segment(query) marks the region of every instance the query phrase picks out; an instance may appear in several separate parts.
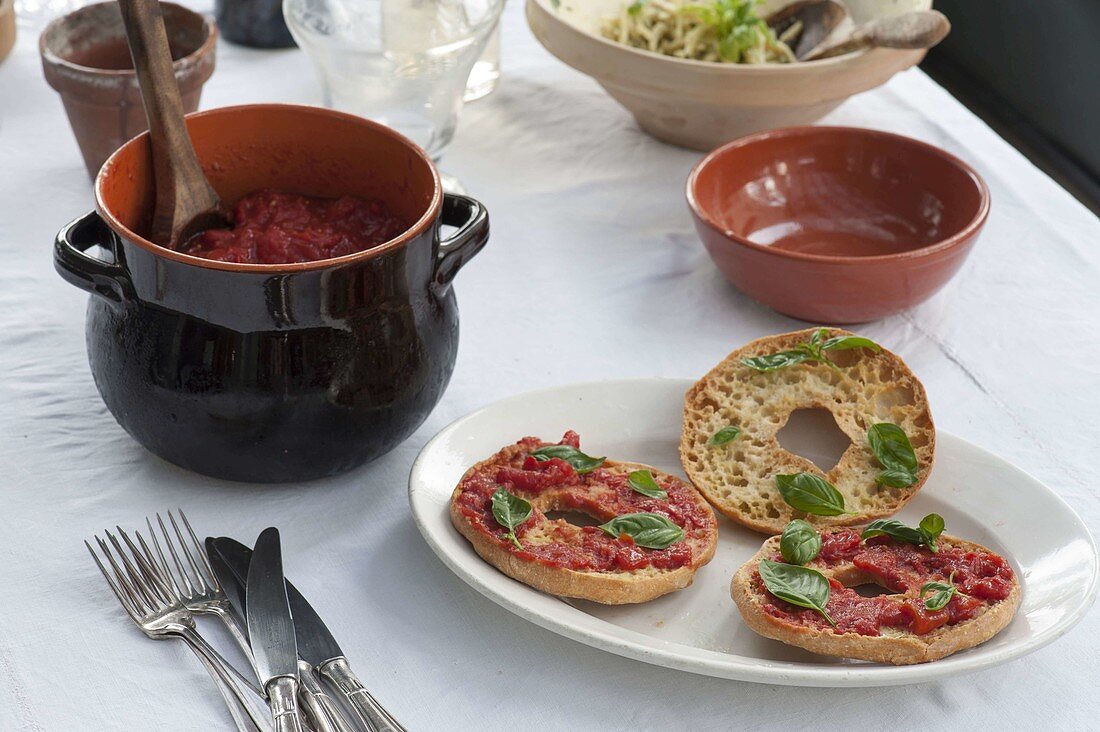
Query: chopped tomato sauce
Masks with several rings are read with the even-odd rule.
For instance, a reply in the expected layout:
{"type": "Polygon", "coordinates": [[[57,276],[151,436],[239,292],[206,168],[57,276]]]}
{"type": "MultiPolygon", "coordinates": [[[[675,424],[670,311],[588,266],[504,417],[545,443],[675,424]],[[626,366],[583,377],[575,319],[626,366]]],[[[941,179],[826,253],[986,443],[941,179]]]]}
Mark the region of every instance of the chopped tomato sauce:
{"type": "MultiPolygon", "coordinates": [[[[832,579],[827,611],[836,624],[835,632],[879,636],[883,628],[900,628],[919,635],[975,617],[983,608],[1008,597],[1013,587],[1013,571],[1004,558],[993,553],[943,546],[935,554],[926,547],[897,542],[887,537],[877,537],[861,544],[858,530],[838,529],[822,533],[822,551],[811,565],[820,569],[850,563],[870,576],[875,583],[897,594],[866,597],[832,579]],[[942,610],[929,611],[920,597],[921,586],[930,581],[948,582],[952,574],[957,592],[942,610]]],[[[791,605],[767,593],[758,574],[755,579],[758,589],[765,592],[770,602],[764,609],[770,615],[802,626],[824,629],[830,625],[818,612],[791,605]]]]}
{"type": "MultiPolygon", "coordinates": [[[[684,529],[686,539],[715,531],[715,520],[710,511],[697,503],[689,486],[676,479],[655,476],[661,488],[668,493],[668,500],[651,498],[638,493],[629,486],[628,475],[601,468],[580,476],[569,463],[559,458],[542,461],[535,460],[529,453],[545,444],[537,438],[527,437],[463,479],[457,506],[471,524],[497,541],[498,545],[521,558],[553,567],[587,571],[637,570],[647,568],[670,569],[688,565],[692,562],[692,548],[688,541],[679,541],[662,550],[638,547],[628,535],[612,537],[595,526],[578,527],[560,520],[551,520],[534,504],[530,518],[515,530],[524,549],[518,549],[505,536],[506,530],[497,523],[492,513],[491,496],[500,486],[533,503],[541,497],[556,510],[576,510],[604,522],[623,514],[645,512],[662,514],[684,529]],[[538,529],[540,542],[524,542],[524,536],[538,529]],[[541,538],[550,533],[550,542],[541,538]]],[[[579,436],[570,430],[558,444],[579,448],[579,436]]]]}
{"type": "Polygon", "coordinates": [[[316,198],[262,189],[246,195],[234,206],[234,226],[230,229],[211,229],[196,235],[183,248],[184,253],[208,259],[233,263],[278,264],[308,262],[338,257],[366,250],[395,238],[408,228],[408,224],[390,212],[383,201],[343,197],[336,199],[316,198]]]}

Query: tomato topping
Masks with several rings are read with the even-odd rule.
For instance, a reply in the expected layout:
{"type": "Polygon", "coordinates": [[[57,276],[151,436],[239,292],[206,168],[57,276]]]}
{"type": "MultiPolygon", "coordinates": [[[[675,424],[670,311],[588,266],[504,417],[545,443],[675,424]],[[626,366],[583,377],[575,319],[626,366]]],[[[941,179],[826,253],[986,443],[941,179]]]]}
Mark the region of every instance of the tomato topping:
{"type": "Polygon", "coordinates": [[[397,237],[408,228],[408,224],[390,212],[384,202],[347,197],[335,199],[315,198],[263,189],[246,195],[234,206],[234,227],[230,229],[213,229],[202,232],[187,242],[183,251],[194,256],[226,262],[268,264],[300,263],[342,256],[366,250],[397,237]]]}
{"type": "MultiPolygon", "coordinates": [[[[662,514],[683,528],[687,539],[716,531],[715,516],[704,506],[700,506],[691,487],[681,481],[666,477],[656,479],[668,495],[667,499],[652,498],[632,490],[627,474],[602,468],[580,476],[567,461],[557,458],[537,460],[529,454],[545,444],[529,436],[464,478],[456,504],[472,525],[495,539],[500,546],[522,558],[548,566],[588,571],[630,571],[648,568],[671,569],[691,564],[693,557],[690,541],[679,541],[661,550],[639,547],[629,535],[612,537],[596,526],[577,526],[561,520],[550,520],[537,507],[533,508],[531,517],[516,529],[523,548],[518,550],[504,535],[506,530],[495,522],[491,509],[491,496],[500,486],[530,501],[541,501],[557,510],[574,510],[588,515],[602,523],[622,514],[645,512],[662,514]],[[523,541],[528,531],[538,535],[537,541],[523,541]]],[[[581,449],[577,432],[568,431],[559,444],[581,449]]]]}
{"type": "MultiPolygon", "coordinates": [[[[879,636],[883,628],[901,628],[919,636],[946,625],[951,625],[973,618],[986,606],[1009,597],[1013,584],[1013,571],[1005,559],[993,553],[969,550],[959,547],[942,547],[935,554],[926,547],[901,543],[887,537],[877,537],[861,544],[858,530],[836,529],[822,532],[822,550],[811,566],[823,569],[849,563],[871,577],[875,583],[897,594],[866,597],[832,579],[827,611],[836,623],[835,632],[879,636]],[[920,595],[921,587],[929,581],[947,582],[953,576],[957,592],[943,609],[933,611],[927,609],[920,595]]],[[[821,629],[831,627],[819,613],[791,605],[769,594],[757,574],[757,588],[770,599],[764,610],[773,616],[799,625],[821,629]]]]}

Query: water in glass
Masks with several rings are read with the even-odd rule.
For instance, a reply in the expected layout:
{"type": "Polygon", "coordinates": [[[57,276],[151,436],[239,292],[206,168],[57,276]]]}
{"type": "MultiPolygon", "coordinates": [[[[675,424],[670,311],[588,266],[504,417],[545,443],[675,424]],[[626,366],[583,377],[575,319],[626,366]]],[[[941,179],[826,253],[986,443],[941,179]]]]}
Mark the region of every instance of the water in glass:
{"type": "Polygon", "coordinates": [[[483,50],[498,19],[505,0],[284,0],[284,15],[297,42],[311,56],[321,76],[325,105],[379,121],[405,133],[436,159],[453,136],[470,71],[483,50]]]}

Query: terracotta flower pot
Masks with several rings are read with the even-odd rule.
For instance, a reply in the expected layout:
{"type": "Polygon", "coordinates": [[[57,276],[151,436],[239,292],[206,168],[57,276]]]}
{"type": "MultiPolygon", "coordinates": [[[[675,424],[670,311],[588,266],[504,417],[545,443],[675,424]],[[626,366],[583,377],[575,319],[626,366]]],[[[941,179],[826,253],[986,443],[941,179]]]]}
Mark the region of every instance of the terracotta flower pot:
{"type": "MultiPolygon", "coordinates": [[[[84,7],[51,22],[40,36],[39,46],[46,80],[60,95],[90,175],[94,176],[108,157],[125,142],[148,128],[137,78],[132,66],[120,12],[116,2],[105,2],[84,7]]],[[[185,112],[194,112],[198,107],[202,86],[214,71],[217,28],[212,20],[178,5],[162,1],[161,7],[173,56],[175,76],[179,85],[185,112]]]]}
{"type": "Polygon", "coordinates": [[[4,60],[13,48],[16,38],[16,27],[14,7],[14,0],[0,0],[0,61],[4,60]]]}

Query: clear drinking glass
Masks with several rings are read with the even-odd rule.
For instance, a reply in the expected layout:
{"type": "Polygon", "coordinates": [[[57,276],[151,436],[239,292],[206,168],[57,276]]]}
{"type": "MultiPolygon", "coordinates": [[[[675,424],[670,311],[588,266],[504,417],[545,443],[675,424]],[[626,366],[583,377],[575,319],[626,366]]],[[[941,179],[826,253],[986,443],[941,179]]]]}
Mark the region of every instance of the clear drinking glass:
{"type": "Polygon", "coordinates": [[[471,69],[481,54],[502,11],[504,0],[284,0],[284,15],[296,42],[307,52],[319,71],[326,105],[380,122],[406,134],[436,160],[453,137],[471,69]]]}
{"type": "Polygon", "coordinates": [[[483,52],[476,62],[468,78],[464,98],[464,102],[470,102],[484,97],[491,93],[496,88],[500,75],[500,60],[501,28],[499,22],[491,33],[489,40],[483,52]]]}

